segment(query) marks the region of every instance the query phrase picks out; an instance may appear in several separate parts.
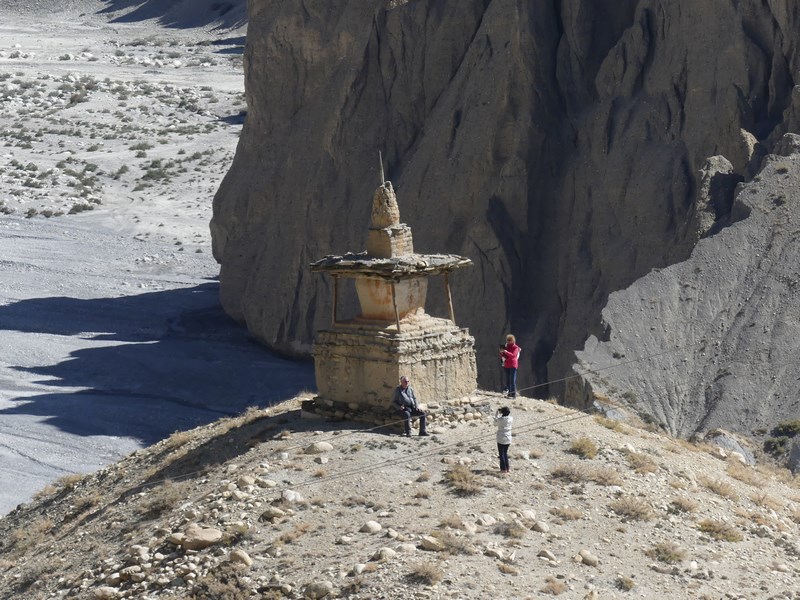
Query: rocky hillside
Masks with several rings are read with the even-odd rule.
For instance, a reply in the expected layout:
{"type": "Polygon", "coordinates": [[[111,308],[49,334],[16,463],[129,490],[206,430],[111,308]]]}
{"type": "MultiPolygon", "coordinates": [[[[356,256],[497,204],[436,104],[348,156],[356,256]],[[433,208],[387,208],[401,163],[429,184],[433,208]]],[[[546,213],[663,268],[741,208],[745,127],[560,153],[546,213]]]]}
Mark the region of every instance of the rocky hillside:
{"type": "MultiPolygon", "coordinates": [[[[330,283],[308,271],[307,264],[322,255],[364,248],[371,193],[379,181],[378,150],[383,150],[387,175],[395,184],[403,220],[412,226],[418,250],[466,254],[476,265],[453,279],[456,316],[477,338],[480,383],[487,388],[500,383],[494,348],[505,332],[513,331],[524,347],[521,384],[531,385],[565,377],[590,333],[602,337],[601,312],[611,295],[653,271],[687,259],[698,240],[729,224],[735,184],[750,180],[780,137],[800,124],[794,81],[800,67],[800,6],[790,0],[681,2],[677,0],[626,0],[602,6],[583,0],[548,3],[514,3],[488,0],[304,2],[302,11],[273,0],[253,0],[249,7],[249,32],[245,59],[248,116],[234,162],[216,197],[212,227],[215,255],[221,265],[222,301],[226,310],[271,347],[290,353],[308,353],[315,329],[329,324],[330,283]],[[727,167],[706,162],[721,155],[727,167]]],[[[681,302],[686,308],[715,301],[733,316],[740,298],[723,293],[699,276],[681,302]]],[[[689,432],[705,419],[716,391],[707,402],[692,397],[680,424],[655,405],[651,412],[675,432],[689,432]]],[[[721,344],[732,321],[719,322],[717,330],[685,334],[721,344]]],[[[670,374],[666,370],[647,383],[662,403],[670,374]]],[[[685,373],[691,389],[702,390],[708,380],[685,373]]],[[[441,298],[433,297],[430,312],[444,314],[441,298]]],[[[655,322],[653,328],[671,330],[672,322],[655,322]]],[[[734,410],[755,401],[749,394],[734,410]]],[[[727,368],[747,358],[738,353],[727,368]]],[[[625,356],[648,352],[625,348],[625,356]]],[[[707,260],[734,262],[729,255],[707,260]]],[[[778,321],[758,323],[774,330],[778,321]]]]}
{"type": "Polygon", "coordinates": [[[264,411],[257,410],[174,436],[88,476],[67,476],[0,520],[0,597],[18,600],[53,598],[179,598],[183,600],[235,600],[255,598],[327,598],[530,599],[555,595],[570,599],[665,598],[800,599],[800,483],[785,471],[743,465],[747,448],[736,454],[714,446],[695,446],[660,434],[531,399],[517,398],[511,406],[515,437],[510,453],[511,474],[501,475],[496,464],[495,427],[483,414],[499,407],[499,398],[484,393],[432,424],[430,438],[405,438],[388,431],[301,417],[298,398],[264,411]]]}

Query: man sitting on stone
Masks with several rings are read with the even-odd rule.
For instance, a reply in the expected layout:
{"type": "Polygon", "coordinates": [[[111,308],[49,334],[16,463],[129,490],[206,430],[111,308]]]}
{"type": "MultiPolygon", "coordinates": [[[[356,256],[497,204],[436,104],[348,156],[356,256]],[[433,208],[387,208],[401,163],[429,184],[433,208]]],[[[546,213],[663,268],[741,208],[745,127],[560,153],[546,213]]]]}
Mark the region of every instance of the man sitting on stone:
{"type": "Polygon", "coordinates": [[[403,415],[404,421],[404,435],[408,437],[411,435],[411,417],[419,417],[420,422],[419,431],[419,436],[428,436],[426,429],[426,413],[419,409],[417,399],[413,389],[409,384],[409,379],[405,376],[400,376],[400,384],[394,391],[392,402],[394,407],[403,415]]]}

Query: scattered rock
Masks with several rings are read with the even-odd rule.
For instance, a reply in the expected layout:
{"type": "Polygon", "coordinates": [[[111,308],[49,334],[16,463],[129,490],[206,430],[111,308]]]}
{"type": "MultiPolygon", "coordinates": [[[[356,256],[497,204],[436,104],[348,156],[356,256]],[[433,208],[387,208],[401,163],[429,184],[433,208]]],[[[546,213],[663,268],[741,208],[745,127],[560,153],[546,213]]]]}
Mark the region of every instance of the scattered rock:
{"type": "Polygon", "coordinates": [[[248,554],[248,553],[241,549],[236,549],[231,551],[229,555],[229,560],[232,562],[239,563],[249,567],[253,565],[253,560],[248,554]]]}
{"type": "Polygon", "coordinates": [[[373,534],[377,533],[381,531],[382,527],[378,522],[370,520],[366,522],[360,529],[361,532],[373,534]]]}
{"type": "Polygon", "coordinates": [[[304,597],[310,600],[317,600],[323,598],[328,595],[333,591],[333,584],[329,581],[317,581],[307,585],[304,590],[304,597]]]}
{"type": "Polygon", "coordinates": [[[222,539],[223,534],[219,529],[208,527],[203,527],[193,522],[185,528],[183,540],[181,544],[185,549],[192,550],[200,550],[219,543],[222,539]]]}

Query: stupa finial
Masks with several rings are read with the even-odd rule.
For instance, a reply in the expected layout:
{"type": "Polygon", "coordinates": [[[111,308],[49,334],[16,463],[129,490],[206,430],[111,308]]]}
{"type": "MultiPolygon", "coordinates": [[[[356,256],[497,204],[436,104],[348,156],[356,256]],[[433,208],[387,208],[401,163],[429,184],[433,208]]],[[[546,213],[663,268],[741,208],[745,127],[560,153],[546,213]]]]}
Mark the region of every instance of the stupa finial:
{"type": "Polygon", "coordinates": [[[384,169],[382,159],[382,153],[379,149],[379,153],[380,175],[380,183],[381,187],[384,184],[385,180],[384,169]]]}

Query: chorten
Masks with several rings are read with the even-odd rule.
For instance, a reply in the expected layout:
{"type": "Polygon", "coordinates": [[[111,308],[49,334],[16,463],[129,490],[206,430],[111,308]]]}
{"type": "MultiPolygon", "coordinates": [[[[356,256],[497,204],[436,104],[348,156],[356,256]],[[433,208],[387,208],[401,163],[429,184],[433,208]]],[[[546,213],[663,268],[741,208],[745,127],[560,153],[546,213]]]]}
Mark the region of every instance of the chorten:
{"type": "Polygon", "coordinates": [[[342,416],[353,413],[386,414],[400,374],[409,376],[421,402],[432,403],[469,396],[476,388],[477,374],[473,339],[466,328],[456,326],[449,280],[449,273],[472,264],[468,258],[447,254],[418,254],[414,252],[411,228],[400,222],[399,208],[391,182],[386,181],[375,190],[365,252],[326,257],[311,264],[312,271],[327,273],[333,278],[332,322],[330,328],[318,331],[313,349],[318,393],[315,403],[333,409],[342,416]],[[429,279],[433,276],[443,276],[450,318],[433,317],[424,311],[429,279]],[[354,279],[361,312],[353,318],[340,321],[337,316],[338,288],[341,280],[354,279]]]}

